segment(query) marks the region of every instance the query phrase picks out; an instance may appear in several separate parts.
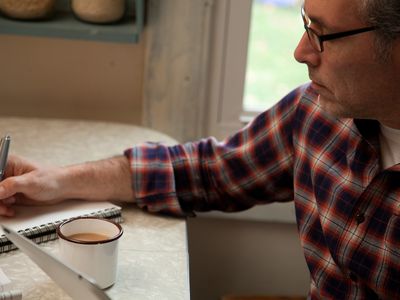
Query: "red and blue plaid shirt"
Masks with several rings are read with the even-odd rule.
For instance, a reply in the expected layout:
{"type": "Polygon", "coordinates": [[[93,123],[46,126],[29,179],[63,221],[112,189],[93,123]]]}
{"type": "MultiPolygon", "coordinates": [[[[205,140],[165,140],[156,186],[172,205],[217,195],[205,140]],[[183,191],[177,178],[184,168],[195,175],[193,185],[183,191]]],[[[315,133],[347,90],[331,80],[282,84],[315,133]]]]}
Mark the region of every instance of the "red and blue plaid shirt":
{"type": "Polygon", "coordinates": [[[255,205],[294,200],[299,234],[311,277],[309,299],[400,299],[400,164],[385,170],[380,169],[379,124],[375,121],[333,118],[322,111],[317,101],[317,95],[306,85],[291,93],[271,109],[260,115],[242,130],[222,143],[210,138],[191,143],[169,147],[158,144],[148,144],[130,149],[125,152],[131,163],[133,187],[138,205],[151,211],[160,211],[179,215],[208,210],[237,211],[246,209],[255,205]]]}

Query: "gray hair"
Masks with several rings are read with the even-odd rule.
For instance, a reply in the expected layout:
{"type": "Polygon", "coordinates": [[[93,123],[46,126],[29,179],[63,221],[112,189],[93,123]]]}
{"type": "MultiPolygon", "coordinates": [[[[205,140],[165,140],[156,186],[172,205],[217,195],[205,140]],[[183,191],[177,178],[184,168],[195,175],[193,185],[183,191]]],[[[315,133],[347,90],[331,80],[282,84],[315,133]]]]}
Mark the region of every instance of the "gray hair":
{"type": "Polygon", "coordinates": [[[361,13],[369,25],[377,28],[377,35],[375,43],[378,58],[385,60],[390,59],[393,43],[396,38],[399,37],[400,31],[400,0],[361,0],[361,13]]]}

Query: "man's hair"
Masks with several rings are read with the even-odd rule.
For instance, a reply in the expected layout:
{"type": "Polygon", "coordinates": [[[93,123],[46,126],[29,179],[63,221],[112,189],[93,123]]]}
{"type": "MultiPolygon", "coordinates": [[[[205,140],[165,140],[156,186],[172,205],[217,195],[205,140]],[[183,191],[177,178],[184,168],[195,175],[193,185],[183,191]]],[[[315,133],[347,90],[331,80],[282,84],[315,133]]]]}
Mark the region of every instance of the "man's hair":
{"type": "Polygon", "coordinates": [[[387,60],[391,57],[393,43],[396,38],[399,37],[400,31],[400,0],[361,0],[361,13],[369,25],[377,28],[376,35],[376,40],[375,44],[377,53],[379,59],[387,60]]]}

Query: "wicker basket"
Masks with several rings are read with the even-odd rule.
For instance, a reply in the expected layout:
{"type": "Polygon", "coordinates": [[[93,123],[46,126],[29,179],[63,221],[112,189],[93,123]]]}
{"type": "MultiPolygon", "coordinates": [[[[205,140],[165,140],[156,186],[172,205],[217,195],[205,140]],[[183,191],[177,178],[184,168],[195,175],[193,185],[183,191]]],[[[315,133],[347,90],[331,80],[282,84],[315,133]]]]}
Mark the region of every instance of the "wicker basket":
{"type": "Polygon", "coordinates": [[[56,0],[0,0],[0,12],[4,15],[11,18],[25,20],[42,19],[50,17],[54,13],[55,5],[56,0]]]}
{"type": "Polygon", "coordinates": [[[124,15],[125,11],[125,0],[72,0],[71,5],[73,11],[76,17],[83,21],[94,23],[111,23],[119,21],[124,15]]]}

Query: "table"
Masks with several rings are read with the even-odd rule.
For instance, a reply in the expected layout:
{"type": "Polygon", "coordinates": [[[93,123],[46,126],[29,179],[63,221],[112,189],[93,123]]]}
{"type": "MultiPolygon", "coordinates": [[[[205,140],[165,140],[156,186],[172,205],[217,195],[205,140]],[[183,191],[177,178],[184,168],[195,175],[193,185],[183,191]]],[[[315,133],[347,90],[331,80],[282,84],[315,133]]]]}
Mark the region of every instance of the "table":
{"type": "MultiPolygon", "coordinates": [[[[124,235],[120,241],[117,283],[105,291],[113,299],[155,299],[159,300],[166,299],[176,300],[183,299],[190,299],[188,257],[186,222],[182,219],[149,214],[138,209],[128,204],[123,204],[123,222],[124,235]]],[[[124,149],[145,141],[157,141],[169,144],[176,143],[173,139],[156,131],[132,125],[104,122],[49,119],[16,118],[0,117],[0,136],[9,133],[12,137],[10,153],[24,156],[32,160],[46,164],[64,165],[105,158],[111,156],[121,154],[124,149]]],[[[26,256],[21,251],[17,250],[0,255],[0,266],[7,275],[13,282],[14,288],[23,290],[23,299],[57,300],[70,299],[53,281],[26,256]]],[[[56,255],[58,254],[58,241],[52,241],[39,245],[46,250],[56,255]]]]}

